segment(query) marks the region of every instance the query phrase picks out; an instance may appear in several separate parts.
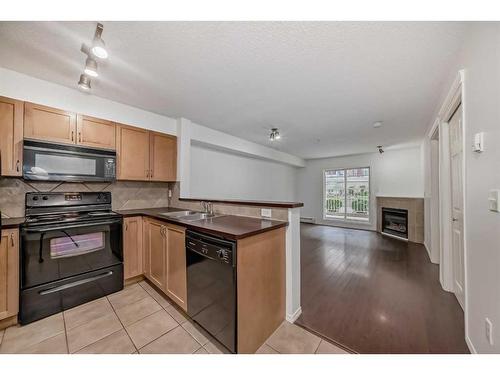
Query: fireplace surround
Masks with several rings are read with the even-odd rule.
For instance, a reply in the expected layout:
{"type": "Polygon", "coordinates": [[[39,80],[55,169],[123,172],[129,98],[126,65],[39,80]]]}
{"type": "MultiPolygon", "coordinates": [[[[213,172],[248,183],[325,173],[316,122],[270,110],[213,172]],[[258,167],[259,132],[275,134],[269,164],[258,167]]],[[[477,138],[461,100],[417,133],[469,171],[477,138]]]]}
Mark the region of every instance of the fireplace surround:
{"type": "Polygon", "coordinates": [[[407,240],[411,242],[420,243],[424,243],[424,199],[420,197],[408,197],[396,196],[377,194],[376,196],[377,212],[377,230],[379,233],[383,233],[383,225],[382,208],[405,210],[407,211],[407,240]]]}

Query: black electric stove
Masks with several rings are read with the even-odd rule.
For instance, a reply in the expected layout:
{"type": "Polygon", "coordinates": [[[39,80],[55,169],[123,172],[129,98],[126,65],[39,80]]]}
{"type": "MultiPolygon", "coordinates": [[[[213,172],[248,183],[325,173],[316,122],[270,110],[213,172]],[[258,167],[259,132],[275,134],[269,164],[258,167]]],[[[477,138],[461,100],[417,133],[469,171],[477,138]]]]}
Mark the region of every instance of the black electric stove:
{"type": "Polygon", "coordinates": [[[81,193],[26,193],[26,220],[21,229],[20,284],[20,306],[19,319],[22,325],[28,323],[123,289],[122,217],[111,210],[111,193],[107,192],[94,193],[85,192],[81,193]]]}

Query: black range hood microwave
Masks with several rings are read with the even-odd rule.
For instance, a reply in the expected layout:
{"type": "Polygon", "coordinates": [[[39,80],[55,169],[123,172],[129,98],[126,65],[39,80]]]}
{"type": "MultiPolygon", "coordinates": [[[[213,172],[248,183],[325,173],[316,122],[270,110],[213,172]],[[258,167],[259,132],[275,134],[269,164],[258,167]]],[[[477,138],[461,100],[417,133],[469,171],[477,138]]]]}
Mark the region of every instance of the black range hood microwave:
{"type": "Polygon", "coordinates": [[[84,182],[89,181],[110,182],[116,179],[116,151],[70,145],[66,145],[25,139],[23,150],[23,178],[27,180],[46,181],[73,181],[84,182]]]}

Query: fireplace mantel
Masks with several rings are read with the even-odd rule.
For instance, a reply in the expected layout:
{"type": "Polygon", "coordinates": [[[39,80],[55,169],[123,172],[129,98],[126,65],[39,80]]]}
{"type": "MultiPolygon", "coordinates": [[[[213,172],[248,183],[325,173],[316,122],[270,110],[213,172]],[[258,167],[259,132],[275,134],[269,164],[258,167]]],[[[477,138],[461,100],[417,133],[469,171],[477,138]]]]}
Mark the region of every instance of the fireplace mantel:
{"type": "Polygon", "coordinates": [[[382,207],[398,209],[404,209],[408,210],[408,241],[419,243],[424,243],[424,199],[421,197],[386,196],[380,194],[376,196],[377,204],[377,231],[381,233],[382,227],[382,207]]]}

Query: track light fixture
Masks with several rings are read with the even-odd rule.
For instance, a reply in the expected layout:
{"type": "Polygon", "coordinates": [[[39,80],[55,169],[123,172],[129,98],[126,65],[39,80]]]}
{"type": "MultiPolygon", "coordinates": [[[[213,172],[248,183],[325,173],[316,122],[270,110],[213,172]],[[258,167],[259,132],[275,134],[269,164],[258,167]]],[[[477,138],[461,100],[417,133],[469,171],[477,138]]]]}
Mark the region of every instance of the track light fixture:
{"type": "Polygon", "coordinates": [[[279,140],[281,137],[280,132],[279,134],[278,128],[272,128],[269,137],[270,141],[272,141],[279,140]]]}
{"type": "Polygon", "coordinates": [[[103,26],[101,23],[98,23],[96,29],[91,50],[92,54],[97,57],[101,59],[105,59],[108,57],[108,53],[105,47],[105,44],[102,38],[103,26]]]}
{"type": "Polygon", "coordinates": [[[89,77],[85,74],[81,74],[80,77],[78,84],[78,85],[81,89],[85,91],[89,91],[91,88],[91,81],[89,77]]]}
{"type": "Polygon", "coordinates": [[[377,145],[378,152],[381,154],[385,153],[384,152],[383,148],[380,144],[378,147],[377,145]]]}
{"type": "Polygon", "coordinates": [[[85,64],[85,66],[84,73],[88,76],[93,77],[97,77],[98,75],[97,68],[97,64],[96,60],[90,57],[87,57],[85,64]]]}

